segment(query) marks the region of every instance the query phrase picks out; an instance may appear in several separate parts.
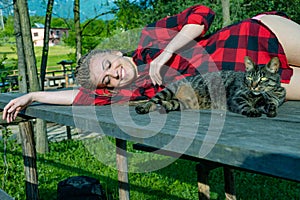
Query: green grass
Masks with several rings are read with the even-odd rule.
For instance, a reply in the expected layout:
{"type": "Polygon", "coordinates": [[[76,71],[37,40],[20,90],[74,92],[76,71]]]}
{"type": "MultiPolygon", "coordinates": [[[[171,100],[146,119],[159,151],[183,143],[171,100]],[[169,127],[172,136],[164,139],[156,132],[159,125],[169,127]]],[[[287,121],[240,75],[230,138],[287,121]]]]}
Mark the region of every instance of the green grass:
{"type": "MultiPolygon", "coordinates": [[[[53,46],[49,47],[49,53],[48,57],[47,66],[51,67],[60,66],[60,65],[56,63],[60,62],[62,60],[70,60],[69,54],[75,53],[75,50],[70,48],[71,47],[59,46],[53,46]]],[[[37,66],[40,67],[41,60],[42,56],[42,47],[35,47],[35,52],[36,56],[37,66]]]]}
{"type": "MultiPolygon", "coordinates": [[[[50,143],[50,153],[43,155],[39,154],[37,160],[40,198],[46,200],[55,200],[57,187],[58,182],[71,176],[84,175],[99,179],[107,194],[113,199],[118,199],[118,193],[117,172],[114,168],[106,166],[95,158],[87,149],[83,142],[74,140],[72,141],[64,141],[57,143],[50,143]]],[[[132,200],[161,200],[198,199],[195,167],[197,163],[184,160],[175,160],[177,161],[162,169],[153,172],[143,173],[129,173],[130,185],[130,195],[132,200]]],[[[242,200],[249,199],[269,200],[272,199],[285,200],[300,199],[300,183],[297,183],[250,173],[235,171],[237,198],[242,200]]],[[[8,144],[6,153],[8,165],[8,171],[5,182],[4,179],[5,169],[4,162],[0,162],[0,172],[2,175],[1,184],[1,188],[17,199],[25,199],[24,176],[21,146],[11,139],[8,144]]],[[[211,172],[210,177],[211,193],[212,199],[224,199],[223,186],[223,173],[221,169],[216,169],[211,172]]],[[[3,158],[3,141],[1,141],[0,150],[1,157],[3,158]]],[[[129,151],[133,151],[129,144],[129,151]]]]}
{"type": "MultiPolygon", "coordinates": [[[[50,46],[49,49],[47,64],[47,67],[51,68],[53,70],[61,69],[60,65],[56,63],[62,60],[70,60],[70,54],[74,54],[75,50],[69,47],[57,45],[58,46],[50,46]]],[[[17,59],[17,54],[16,47],[13,45],[7,45],[3,46],[0,46],[0,58],[2,58],[5,54],[8,59],[8,61],[15,60],[17,59]]],[[[35,47],[35,51],[37,66],[38,70],[40,68],[42,55],[42,47],[35,47]]],[[[7,62],[10,63],[12,62],[7,62]]]]}

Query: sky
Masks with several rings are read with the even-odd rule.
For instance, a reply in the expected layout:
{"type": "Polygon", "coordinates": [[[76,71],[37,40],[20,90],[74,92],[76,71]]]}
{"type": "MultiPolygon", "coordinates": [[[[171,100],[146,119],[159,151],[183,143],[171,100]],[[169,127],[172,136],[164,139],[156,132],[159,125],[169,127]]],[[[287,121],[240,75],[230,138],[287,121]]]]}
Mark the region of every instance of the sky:
{"type": "MultiPolygon", "coordinates": [[[[101,13],[105,13],[115,6],[111,0],[80,0],[80,7],[81,21],[84,21],[93,17],[101,13]]],[[[73,4],[74,0],[54,0],[53,17],[68,18],[73,18],[73,4]]],[[[47,4],[48,0],[28,0],[29,15],[33,16],[31,15],[45,16],[47,4]]],[[[0,0],[0,9],[2,9],[4,15],[13,14],[12,7],[12,0],[0,0]]],[[[114,16],[110,14],[102,17],[103,20],[110,19],[114,16]]]]}

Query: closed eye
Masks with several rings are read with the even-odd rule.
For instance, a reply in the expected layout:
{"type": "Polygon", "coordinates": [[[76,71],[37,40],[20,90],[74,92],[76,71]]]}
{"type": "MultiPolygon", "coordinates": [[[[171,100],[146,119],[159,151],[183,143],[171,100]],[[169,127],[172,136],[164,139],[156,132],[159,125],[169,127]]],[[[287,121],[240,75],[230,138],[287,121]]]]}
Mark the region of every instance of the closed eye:
{"type": "Polygon", "coordinates": [[[102,65],[104,70],[108,70],[111,66],[111,62],[108,60],[104,60],[102,65]]]}
{"type": "MultiPolygon", "coordinates": [[[[108,70],[109,70],[111,66],[111,62],[110,61],[105,59],[105,61],[104,59],[102,63],[103,73],[104,73],[108,70]]],[[[108,85],[110,82],[110,78],[107,74],[106,77],[105,75],[102,81],[102,84],[108,85]]]]}

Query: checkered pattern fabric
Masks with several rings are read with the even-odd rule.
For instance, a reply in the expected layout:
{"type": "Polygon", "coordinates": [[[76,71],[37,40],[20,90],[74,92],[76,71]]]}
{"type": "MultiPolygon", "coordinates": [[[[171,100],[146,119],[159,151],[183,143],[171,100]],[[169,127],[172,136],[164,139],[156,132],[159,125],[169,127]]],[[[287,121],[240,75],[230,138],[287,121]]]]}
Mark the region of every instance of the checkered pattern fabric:
{"type": "MultiPolygon", "coordinates": [[[[255,19],[247,19],[222,29],[211,35],[204,36],[214,18],[214,12],[209,8],[201,5],[197,5],[189,8],[176,15],[162,19],[145,27],[142,31],[140,41],[136,50],[133,55],[134,62],[138,65],[139,78],[132,84],[126,88],[116,90],[113,93],[105,89],[98,89],[92,92],[86,89],[82,88],[72,104],[77,105],[103,105],[120,102],[125,102],[130,100],[149,99],[165,87],[162,86],[154,86],[151,82],[149,75],[149,63],[157,57],[171,40],[181,29],[185,24],[203,24],[205,28],[203,33],[186,47],[181,49],[175,53],[168,63],[162,68],[161,72],[165,86],[169,83],[175,81],[184,77],[207,72],[221,70],[229,70],[244,71],[244,58],[246,55],[251,57],[256,64],[263,65],[268,63],[271,58],[277,56],[281,62],[281,82],[288,83],[292,74],[292,70],[288,65],[287,60],[282,47],[273,33],[265,26],[255,19]]],[[[263,14],[283,15],[282,13],[274,12],[268,12],[263,14]]]]}

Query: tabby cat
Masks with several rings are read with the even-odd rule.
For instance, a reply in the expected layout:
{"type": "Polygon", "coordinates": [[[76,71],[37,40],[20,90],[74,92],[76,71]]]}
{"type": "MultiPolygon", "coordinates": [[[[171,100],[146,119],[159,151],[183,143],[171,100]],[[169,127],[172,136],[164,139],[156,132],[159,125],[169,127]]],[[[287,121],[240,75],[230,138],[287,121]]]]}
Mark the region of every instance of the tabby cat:
{"type": "Polygon", "coordinates": [[[265,114],[269,117],[276,117],[278,106],[282,105],[285,100],[286,91],[280,84],[280,75],[277,73],[281,64],[277,57],[272,58],[265,66],[256,66],[253,62],[247,55],[245,58],[245,62],[246,72],[227,71],[213,72],[202,75],[200,74],[195,76],[187,77],[171,84],[152,98],[148,102],[138,105],[135,109],[138,114],[144,114],[156,110],[162,110],[163,112],[167,112],[185,109],[224,109],[250,117],[259,117],[263,114],[265,114]]]}

